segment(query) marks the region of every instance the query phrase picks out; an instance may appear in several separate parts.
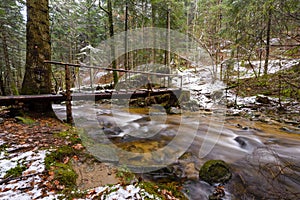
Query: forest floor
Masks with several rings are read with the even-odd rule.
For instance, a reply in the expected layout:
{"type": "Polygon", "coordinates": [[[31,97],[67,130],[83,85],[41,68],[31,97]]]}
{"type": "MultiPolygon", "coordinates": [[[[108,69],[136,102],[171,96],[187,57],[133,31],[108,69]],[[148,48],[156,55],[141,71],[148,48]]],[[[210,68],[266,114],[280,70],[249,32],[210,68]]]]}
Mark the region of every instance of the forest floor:
{"type": "MultiPolygon", "coordinates": [[[[99,186],[99,185],[116,184],[121,181],[116,176],[117,170],[103,163],[98,162],[88,155],[73,128],[54,118],[42,117],[25,117],[15,116],[9,109],[3,108],[0,111],[0,167],[0,199],[16,199],[20,197],[29,199],[33,199],[45,197],[55,197],[55,194],[74,184],[78,185],[78,188],[82,190],[99,186]],[[67,167],[74,170],[77,175],[77,182],[71,183],[65,183],[63,179],[64,171],[59,171],[58,166],[67,167]],[[58,151],[62,155],[56,155],[57,160],[50,161],[46,167],[43,162],[47,159],[47,155],[58,151]]],[[[71,176],[66,173],[66,177],[71,176]]]]}
{"type": "Polygon", "coordinates": [[[258,94],[270,96],[274,96],[278,97],[280,94],[284,100],[288,96],[296,100],[300,100],[300,65],[293,66],[295,67],[267,75],[268,76],[264,78],[263,76],[259,78],[254,77],[242,79],[239,84],[235,81],[228,83],[229,87],[233,85],[239,85],[239,88],[237,87],[234,88],[234,92],[243,97],[249,96],[253,96],[258,94]]]}
{"type": "Polygon", "coordinates": [[[139,180],[132,174],[124,169],[118,169],[113,166],[97,161],[94,157],[90,155],[82,145],[76,129],[54,118],[45,117],[38,115],[22,116],[13,109],[9,109],[1,106],[0,111],[0,200],[27,199],[93,199],[105,196],[105,199],[136,199],[140,197],[151,199],[155,197],[162,197],[159,199],[185,199],[182,193],[176,191],[176,186],[172,186],[175,190],[169,189],[139,180]],[[151,194],[145,191],[150,190],[151,194]]]}
{"type": "Polygon", "coordinates": [[[300,66],[297,65],[289,69],[270,74],[265,79],[264,77],[256,78],[255,77],[242,79],[240,82],[234,81],[228,84],[228,87],[235,86],[230,91],[233,96],[238,95],[237,105],[233,102],[235,97],[231,97],[228,107],[231,108],[236,108],[235,113],[239,112],[242,116],[249,117],[256,115],[265,122],[269,121],[264,119],[272,119],[279,122],[288,123],[299,127],[300,123],[300,66]]]}

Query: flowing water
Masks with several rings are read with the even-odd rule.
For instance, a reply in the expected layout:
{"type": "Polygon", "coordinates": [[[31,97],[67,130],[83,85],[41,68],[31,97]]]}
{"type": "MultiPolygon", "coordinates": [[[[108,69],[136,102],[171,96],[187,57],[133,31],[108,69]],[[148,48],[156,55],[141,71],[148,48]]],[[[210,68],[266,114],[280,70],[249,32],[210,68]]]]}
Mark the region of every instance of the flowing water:
{"type": "MultiPolygon", "coordinates": [[[[236,117],[222,117],[208,111],[203,111],[172,115],[167,115],[162,107],[158,105],[150,108],[125,108],[121,106],[112,106],[108,104],[96,104],[92,102],[86,102],[72,106],[75,125],[85,130],[81,137],[88,150],[101,161],[113,163],[122,166],[127,166],[144,178],[160,182],[168,182],[175,181],[183,185],[183,189],[189,199],[206,199],[216,188],[198,179],[199,170],[206,161],[213,159],[220,159],[230,164],[233,176],[229,182],[224,185],[226,194],[223,199],[300,199],[300,130],[296,128],[282,128],[282,125],[276,123],[268,124],[257,121],[252,121],[236,117]]],[[[54,105],[54,109],[59,117],[65,118],[65,108],[61,105],[54,105]]]]}

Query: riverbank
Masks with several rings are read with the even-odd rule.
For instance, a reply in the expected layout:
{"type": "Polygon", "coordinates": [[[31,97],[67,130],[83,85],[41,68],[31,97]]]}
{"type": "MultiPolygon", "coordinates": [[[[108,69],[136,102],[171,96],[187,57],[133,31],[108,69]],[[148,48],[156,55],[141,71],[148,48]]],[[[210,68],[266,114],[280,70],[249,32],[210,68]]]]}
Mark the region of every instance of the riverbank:
{"type": "Polygon", "coordinates": [[[30,116],[22,116],[7,108],[3,107],[0,110],[0,199],[5,199],[9,200],[18,199],[92,199],[96,198],[115,199],[184,199],[183,193],[176,192],[177,186],[169,185],[163,185],[159,186],[153,183],[141,181],[125,168],[116,168],[115,166],[98,161],[86,151],[82,144],[78,134],[78,130],[69,126],[57,119],[32,115],[30,116]]]}

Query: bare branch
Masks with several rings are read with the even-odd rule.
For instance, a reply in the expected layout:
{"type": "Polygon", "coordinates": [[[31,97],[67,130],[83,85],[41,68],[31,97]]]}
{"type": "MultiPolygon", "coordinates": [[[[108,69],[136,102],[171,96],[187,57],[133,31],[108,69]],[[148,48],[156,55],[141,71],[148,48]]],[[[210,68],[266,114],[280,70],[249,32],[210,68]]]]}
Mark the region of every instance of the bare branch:
{"type": "Polygon", "coordinates": [[[110,14],[106,9],[102,7],[100,1],[99,2],[99,8],[109,15],[110,14]]]}

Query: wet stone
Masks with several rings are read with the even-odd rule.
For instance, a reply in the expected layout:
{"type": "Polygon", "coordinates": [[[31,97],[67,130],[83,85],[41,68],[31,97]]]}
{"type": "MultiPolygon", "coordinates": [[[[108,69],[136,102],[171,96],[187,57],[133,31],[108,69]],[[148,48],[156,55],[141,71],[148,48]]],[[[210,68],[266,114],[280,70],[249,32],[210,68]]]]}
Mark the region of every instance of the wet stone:
{"type": "Polygon", "coordinates": [[[293,130],[286,127],[282,127],[279,129],[288,133],[291,133],[300,134],[300,131],[293,130]]]}
{"type": "Polygon", "coordinates": [[[286,132],[290,132],[289,133],[293,131],[286,127],[282,127],[279,129],[286,132]]]}
{"type": "Polygon", "coordinates": [[[245,140],[241,137],[236,137],[234,140],[239,143],[239,144],[241,147],[245,147],[247,144],[245,140]]]}
{"type": "Polygon", "coordinates": [[[240,124],[237,124],[237,128],[239,128],[243,130],[248,130],[248,127],[245,127],[240,124]]]}

